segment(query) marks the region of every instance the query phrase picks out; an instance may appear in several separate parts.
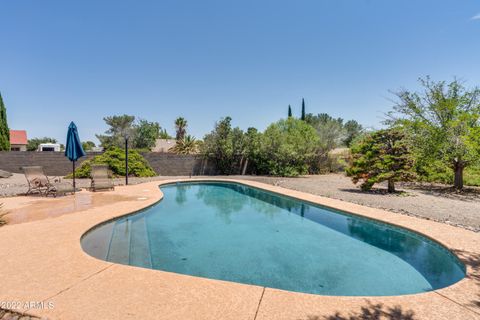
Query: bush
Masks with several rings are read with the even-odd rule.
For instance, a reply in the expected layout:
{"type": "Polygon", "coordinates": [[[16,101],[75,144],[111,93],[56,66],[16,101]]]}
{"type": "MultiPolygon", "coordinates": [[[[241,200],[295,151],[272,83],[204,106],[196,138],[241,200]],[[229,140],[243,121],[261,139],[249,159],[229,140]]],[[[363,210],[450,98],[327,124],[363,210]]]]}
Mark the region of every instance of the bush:
{"type": "MultiPolygon", "coordinates": [[[[112,172],[114,176],[125,176],[125,150],[116,147],[112,147],[102,154],[95,157],[89,160],[84,161],[79,168],[75,170],[76,177],[81,178],[89,178],[91,173],[91,164],[106,164],[112,172]]],[[[128,168],[129,172],[129,176],[142,177],[151,177],[157,175],[142,155],[135,150],[129,150],[128,168]]],[[[72,174],[65,177],[68,178],[72,178],[72,174]]]]}
{"type": "Polygon", "coordinates": [[[355,184],[362,180],[361,189],[365,191],[371,189],[376,182],[388,181],[388,192],[395,192],[395,181],[410,181],[416,177],[412,171],[414,164],[413,154],[411,152],[404,133],[395,129],[380,130],[366,137],[351,147],[352,155],[352,164],[346,171],[348,176],[352,177],[352,180],[355,184]]]}
{"type": "Polygon", "coordinates": [[[307,174],[309,169],[309,165],[316,157],[319,143],[319,139],[315,129],[304,121],[291,118],[279,121],[270,125],[266,130],[262,137],[262,141],[260,151],[261,155],[261,159],[259,159],[258,168],[260,174],[265,174],[279,176],[295,176],[307,174]]]}
{"type": "Polygon", "coordinates": [[[471,186],[480,186],[480,166],[471,166],[473,167],[468,167],[465,169],[464,178],[465,184],[471,186]]]}
{"type": "MultiPolygon", "coordinates": [[[[446,184],[451,184],[454,179],[454,175],[452,169],[440,161],[434,161],[430,163],[423,164],[417,167],[416,170],[418,176],[418,180],[422,182],[426,182],[446,184]]],[[[468,166],[470,167],[465,168],[464,175],[464,184],[468,186],[480,186],[480,165],[468,166]]]]}

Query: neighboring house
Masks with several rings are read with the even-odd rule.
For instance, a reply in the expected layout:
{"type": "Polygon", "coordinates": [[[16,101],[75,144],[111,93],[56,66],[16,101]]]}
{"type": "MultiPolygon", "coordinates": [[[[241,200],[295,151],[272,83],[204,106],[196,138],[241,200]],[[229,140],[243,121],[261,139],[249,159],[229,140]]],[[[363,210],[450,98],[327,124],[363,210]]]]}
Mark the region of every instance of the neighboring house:
{"type": "Polygon", "coordinates": [[[157,139],[156,142],[155,146],[152,150],[152,152],[171,152],[170,149],[174,147],[176,143],[176,140],[174,139],[157,139]]]}
{"type": "Polygon", "coordinates": [[[27,151],[27,143],[28,145],[27,132],[24,130],[10,130],[10,139],[11,151],[27,151]]]}
{"type": "Polygon", "coordinates": [[[37,151],[44,152],[60,152],[61,150],[61,145],[57,143],[43,143],[39,145],[37,151]]]}

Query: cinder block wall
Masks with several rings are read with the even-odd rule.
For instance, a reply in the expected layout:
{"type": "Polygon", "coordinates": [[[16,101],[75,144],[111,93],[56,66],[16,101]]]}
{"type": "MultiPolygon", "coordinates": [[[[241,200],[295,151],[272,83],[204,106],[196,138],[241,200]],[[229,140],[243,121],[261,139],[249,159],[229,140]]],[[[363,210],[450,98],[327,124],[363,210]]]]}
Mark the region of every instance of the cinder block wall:
{"type": "MultiPolygon", "coordinates": [[[[66,158],[62,152],[10,152],[2,151],[0,154],[0,169],[15,173],[23,173],[21,168],[24,166],[32,166],[36,165],[43,166],[47,175],[62,176],[66,175],[72,171],[72,163],[66,158]]],[[[214,175],[217,172],[215,166],[211,163],[199,156],[187,155],[179,155],[164,153],[156,153],[152,152],[142,154],[150,164],[157,174],[168,176],[210,175],[214,175]]],[[[80,158],[77,162],[77,167],[84,161],[91,158],[98,153],[90,153],[85,157],[80,158]]]]}
{"type": "Polygon", "coordinates": [[[142,154],[157,174],[167,176],[178,176],[201,175],[216,175],[216,169],[214,165],[202,157],[193,155],[181,155],[151,152],[142,154]]]}

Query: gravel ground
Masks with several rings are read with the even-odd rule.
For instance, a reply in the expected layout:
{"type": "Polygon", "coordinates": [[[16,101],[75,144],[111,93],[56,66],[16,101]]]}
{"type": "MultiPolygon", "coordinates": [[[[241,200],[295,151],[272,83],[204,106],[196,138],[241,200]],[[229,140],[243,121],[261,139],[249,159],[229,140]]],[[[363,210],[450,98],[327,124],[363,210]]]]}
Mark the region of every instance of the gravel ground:
{"type": "Polygon", "coordinates": [[[410,215],[454,225],[478,232],[480,232],[480,188],[468,188],[461,194],[454,192],[449,188],[443,185],[398,184],[397,188],[400,192],[393,194],[386,193],[386,186],[382,186],[369,192],[363,192],[351,182],[349,178],[341,174],[328,174],[323,175],[294,178],[250,177],[245,177],[246,179],[264,182],[295,190],[332,198],[398,213],[410,215]]]}
{"type": "MultiPolygon", "coordinates": [[[[387,194],[383,185],[370,192],[361,192],[359,188],[352,184],[350,179],[341,174],[322,175],[297,178],[284,178],[253,176],[230,176],[234,178],[258,181],[309,193],[342,200],[363,205],[382,209],[397,213],[410,215],[447,223],[480,233],[480,188],[469,188],[464,192],[460,194],[453,192],[447,187],[440,185],[430,185],[408,184],[400,185],[396,188],[404,192],[393,194],[387,194]]],[[[0,179],[0,196],[12,196],[24,193],[28,190],[24,175],[14,174],[11,178],[0,179]]],[[[147,181],[172,179],[176,177],[159,176],[152,178],[130,178],[129,183],[134,184],[147,181]]],[[[76,181],[78,187],[87,187],[91,184],[89,179],[80,179],[76,181]]],[[[115,185],[124,184],[124,179],[115,179],[115,185]]]]}

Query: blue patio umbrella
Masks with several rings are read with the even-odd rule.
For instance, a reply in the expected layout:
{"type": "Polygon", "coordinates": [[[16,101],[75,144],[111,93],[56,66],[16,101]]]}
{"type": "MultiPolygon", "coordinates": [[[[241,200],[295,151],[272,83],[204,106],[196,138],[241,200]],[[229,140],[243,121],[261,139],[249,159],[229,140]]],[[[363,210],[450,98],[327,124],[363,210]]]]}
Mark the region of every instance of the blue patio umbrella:
{"type": "Polygon", "coordinates": [[[66,144],[65,155],[73,164],[73,186],[75,191],[75,162],[81,157],[86,155],[84,151],[79,137],[77,128],[73,121],[71,122],[68,128],[67,139],[66,144]]]}

